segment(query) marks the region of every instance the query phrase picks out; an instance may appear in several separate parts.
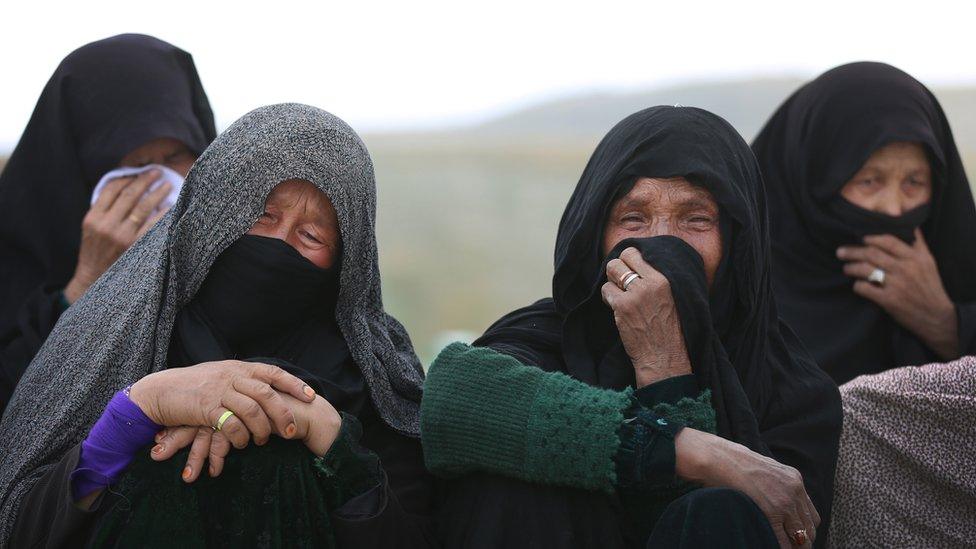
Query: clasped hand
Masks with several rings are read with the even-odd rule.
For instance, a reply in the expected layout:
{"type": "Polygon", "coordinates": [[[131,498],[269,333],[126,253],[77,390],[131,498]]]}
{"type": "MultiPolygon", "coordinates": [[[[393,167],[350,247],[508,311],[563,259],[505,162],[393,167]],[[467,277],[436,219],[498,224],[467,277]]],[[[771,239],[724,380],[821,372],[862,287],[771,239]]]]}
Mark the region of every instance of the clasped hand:
{"type": "Polygon", "coordinates": [[[182,476],[187,483],[196,480],[202,471],[204,461],[208,461],[210,476],[219,476],[231,447],[243,449],[252,438],[257,445],[264,445],[272,435],[303,441],[311,452],[321,456],[326,453],[339,433],[341,419],[335,408],[297,377],[276,366],[260,363],[227,360],[200,364],[184,368],[173,368],[148,375],[132,386],[129,397],[150,419],[166,428],[156,435],[156,444],[151,451],[152,459],[159,461],[171,458],[175,453],[189,445],[192,449],[182,476]],[[223,422],[218,432],[213,428],[228,409],[234,413],[223,422]]]}

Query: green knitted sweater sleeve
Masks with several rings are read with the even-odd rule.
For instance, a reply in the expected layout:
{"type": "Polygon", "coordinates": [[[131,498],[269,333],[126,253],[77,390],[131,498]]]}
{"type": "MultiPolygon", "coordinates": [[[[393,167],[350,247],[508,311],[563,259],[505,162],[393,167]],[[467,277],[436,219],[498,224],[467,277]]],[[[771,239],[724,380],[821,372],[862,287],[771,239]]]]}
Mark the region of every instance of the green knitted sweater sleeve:
{"type": "Polygon", "coordinates": [[[447,478],[479,471],[539,483],[613,492],[616,479],[614,456],[620,444],[618,431],[631,400],[631,391],[620,392],[593,387],[560,373],[547,372],[521,364],[518,360],[494,350],[454,343],[444,349],[428,369],[421,409],[421,433],[426,465],[432,473],[447,478]]]}

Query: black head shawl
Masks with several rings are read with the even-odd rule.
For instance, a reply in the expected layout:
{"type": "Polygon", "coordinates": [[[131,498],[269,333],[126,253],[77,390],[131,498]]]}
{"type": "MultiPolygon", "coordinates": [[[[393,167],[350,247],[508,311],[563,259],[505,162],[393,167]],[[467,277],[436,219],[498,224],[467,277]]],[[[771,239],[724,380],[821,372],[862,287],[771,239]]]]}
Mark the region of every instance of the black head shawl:
{"type": "Polygon", "coordinates": [[[841,418],[837,388],[815,365],[790,330],[779,322],[769,282],[768,240],[762,182],[756,162],[747,145],[727,122],[704,110],[680,107],[653,107],[627,117],[610,131],[595,150],[563,214],[556,242],[553,298],[509,314],[491,327],[477,344],[486,345],[548,370],[562,371],[590,384],[618,389],[634,382],[633,368],[623,351],[610,311],[600,300],[599,289],[605,280],[605,263],[630,244],[670,281],[694,373],[702,387],[711,389],[721,435],[794,466],[803,473],[809,491],[822,515],[827,514],[841,418]],[[679,238],[661,237],[623,241],[605,258],[601,252],[605,221],[614,199],[627,192],[640,177],[683,177],[711,192],[720,208],[724,253],[709,296],[701,256],[679,238]]]}
{"type": "Polygon", "coordinates": [[[859,243],[864,234],[890,233],[909,241],[912,230],[919,225],[933,254],[948,294],[955,303],[976,300],[976,214],[972,194],[944,112],[931,92],[909,75],[884,63],[852,63],[831,70],[799,89],[778,108],[752,145],[764,173],[769,197],[772,238],[774,287],[781,312],[824,368],[839,384],[860,375],[899,366],[933,361],[937,357],[911,334],[896,324],[879,306],[852,293],[853,280],[844,275],[835,251],[839,245],[859,243]],[[887,144],[902,141],[923,144],[932,165],[934,191],[930,206],[898,218],[872,214],[846,203],[838,193],[874,151],[887,144]]]}
{"type": "Polygon", "coordinates": [[[23,300],[45,286],[62,289],[72,276],[77,261],[82,220],[89,207],[91,193],[99,178],[117,165],[127,153],[153,139],[167,137],[180,140],[198,156],[216,136],[213,115],[190,54],[170,44],[149,36],[128,34],[93,42],[72,52],[62,61],[44,88],[23,135],[0,176],[0,300],[0,329],[13,320],[23,300]]]}

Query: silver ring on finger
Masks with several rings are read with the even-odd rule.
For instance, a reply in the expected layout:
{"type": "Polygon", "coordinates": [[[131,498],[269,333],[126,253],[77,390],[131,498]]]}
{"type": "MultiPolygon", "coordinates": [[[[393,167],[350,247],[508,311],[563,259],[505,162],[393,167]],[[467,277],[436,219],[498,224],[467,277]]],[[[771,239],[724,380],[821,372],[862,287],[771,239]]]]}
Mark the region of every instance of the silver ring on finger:
{"type": "Polygon", "coordinates": [[[869,282],[877,286],[882,287],[885,285],[886,276],[886,272],[882,269],[876,266],[871,272],[867,278],[868,282],[869,282]]]}
{"type": "Polygon", "coordinates": [[[639,274],[632,271],[623,279],[622,290],[627,291],[630,285],[637,279],[641,278],[639,274]]]}

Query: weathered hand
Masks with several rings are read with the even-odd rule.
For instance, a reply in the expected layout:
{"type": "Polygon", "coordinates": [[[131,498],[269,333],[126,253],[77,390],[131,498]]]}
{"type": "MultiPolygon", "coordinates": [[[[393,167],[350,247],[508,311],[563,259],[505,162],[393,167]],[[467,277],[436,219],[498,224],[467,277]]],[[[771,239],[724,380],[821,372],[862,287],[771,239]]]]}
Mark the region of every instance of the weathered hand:
{"type": "Polygon", "coordinates": [[[878,304],[898,323],[914,333],[942,358],[949,360],[958,358],[958,325],[955,306],[944,289],[937,266],[920,230],[916,229],[914,245],[910,245],[891,235],[875,235],[864,237],[865,246],[847,246],[837,249],[837,257],[844,261],[844,274],[857,279],[853,288],[855,293],[878,304]],[[885,271],[884,286],[871,283],[867,279],[876,267],[885,271]]]}
{"type": "Polygon", "coordinates": [[[613,310],[615,322],[625,349],[635,369],[637,386],[641,387],[667,378],[691,373],[692,369],[681,330],[680,321],[674,302],[669,282],[662,274],[646,263],[638,250],[632,247],[622,251],[619,258],[609,262],[607,266],[607,281],[601,289],[603,301],[613,310]],[[623,288],[624,279],[631,270],[641,276],[629,283],[626,292],[623,288]]]}
{"type": "Polygon", "coordinates": [[[156,445],[151,449],[150,456],[157,461],[163,461],[169,459],[183,448],[192,444],[186,464],[181,475],[184,481],[188,483],[194,482],[202,472],[204,460],[209,462],[208,472],[211,477],[219,476],[223,468],[224,459],[231,449],[231,445],[228,439],[220,432],[215,432],[211,427],[193,427],[184,426],[166,428],[155,437],[156,445]]]}
{"type": "Polygon", "coordinates": [[[816,537],[816,529],[820,523],[820,517],[805,489],[801,473],[794,468],[752,451],[744,446],[711,434],[685,427],[675,439],[676,473],[679,478],[712,487],[726,487],[735,489],[749,496],[766,515],[782,548],[797,547],[811,547],[816,537]],[[795,545],[791,537],[798,529],[806,532],[806,543],[795,545]]]}
{"type": "Polygon", "coordinates": [[[302,402],[287,394],[282,394],[282,399],[294,410],[296,428],[294,438],[302,440],[310,451],[320,457],[326,454],[338,436],[341,426],[341,417],[338,411],[325,398],[318,396],[310,403],[302,402]]]}
{"type": "MultiPolygon", "coordinates": [[[[151,457],[159,462],[168,459],[187,446],[191,445],[186,465],[182,473],[183,480],[188,483],[194,482],[202,472],[204,460],[209,462],[208,472],[211,477],[219,476],[223,468],[224,459],[231,449],[230,441],[220,432],[215,432],[209,427],[196,427],[183,426],[164,429],[156,437],[156,444],[151,451],[151,457]]],[[[310,403],[303,402],[287,394],[278,393],[294,413],[296,430],[289,437],[276,430],[274,434],[287,438],[295,438],[301,440],[316,456],[325,456],[338,435],[341,425],[341,417],[332,405],[319,395],[310,403]]]]}
{"type": "Polygon", "coordinates": [[[215,425],[225,411],[230,410],[235,414],[225,420],[220,432],[237,448],[245,447],[252,434],[257,444],[263,444],[274,431],[287,438],[293,438],[297,432],[295,414],[281,395],[287,394],[302,402],[312,402],[315,396],[314,390],[298,378],[278,367],[266,364],[228,360],[201,364],[183,368],[171,368],[148,375],[134,384],[130,391],[130,398],[150,419],[163,426],[209,427],[215,425]]]}
{"type": "Polygon", "coordinates": [[[74,274],[64,290],[65,299],[72,304],[141,236],[166,213],[152,214],[169,193],[171,186],[168,182],[147,194],[147,188],[161,176],[159,170],[151,170],[133,177],[124,177],[110,181],[83,219],[81,240],[78,261],[74,274]]]}

